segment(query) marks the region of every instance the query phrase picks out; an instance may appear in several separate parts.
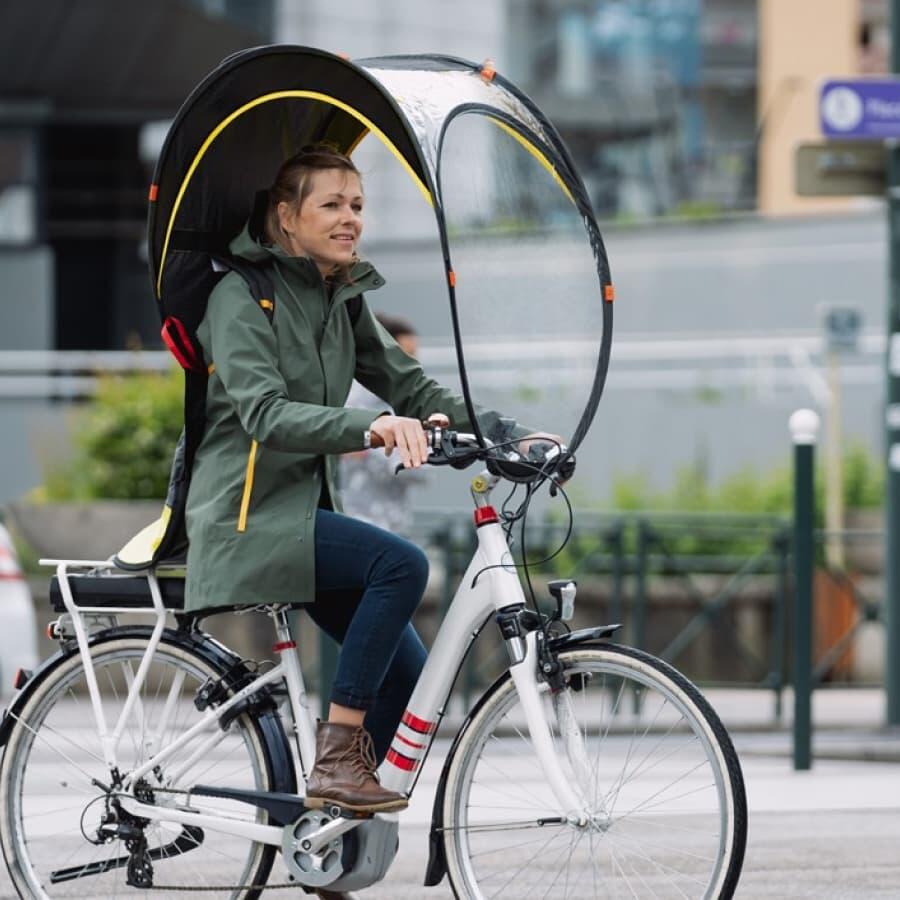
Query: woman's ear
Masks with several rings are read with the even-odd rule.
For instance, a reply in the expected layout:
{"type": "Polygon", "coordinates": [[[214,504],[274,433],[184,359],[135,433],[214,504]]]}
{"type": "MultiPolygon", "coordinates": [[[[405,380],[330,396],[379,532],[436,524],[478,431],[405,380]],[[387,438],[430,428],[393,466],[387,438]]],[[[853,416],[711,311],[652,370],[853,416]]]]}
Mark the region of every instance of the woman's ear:
{"type": "Polygon", "coordinates": [[[293,211],[292,204],[285,201],[280,201],[277,206],[277,213],[280,227],[283,233],[290,236],[293,232],[293,211]]]}

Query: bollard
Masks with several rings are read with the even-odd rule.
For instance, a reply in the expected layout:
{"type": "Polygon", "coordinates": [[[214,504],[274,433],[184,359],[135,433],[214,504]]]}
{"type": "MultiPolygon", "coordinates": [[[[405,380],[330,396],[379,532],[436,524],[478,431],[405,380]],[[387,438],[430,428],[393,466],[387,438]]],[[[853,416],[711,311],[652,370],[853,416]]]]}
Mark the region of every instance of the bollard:
{"type": "Polygon", "coordinates": [[[783,693],[786,682],[785,663],[786,651],[789,586],[790,574],[791,535],[789,528],[785,527],[778,532],[773,541],[772,549],[776,559],[776,584],[774,600],[774,635],[772,653],[772,670],[771,681],[775,696],[775,718],[780,726],[783,721],[783,693]]]}
{"type": "Polygon", "coordinates": [[[794,446],[794,532],[793,536],[795,593],[794,612],[794,695],[793,762],[795,770],[810,770],[811,764],[812,623],[812,599],[814,544],[814,452],[820,423],[819,416],[813,410],[801,409],[793,413],[788,422],[794,446]]]}

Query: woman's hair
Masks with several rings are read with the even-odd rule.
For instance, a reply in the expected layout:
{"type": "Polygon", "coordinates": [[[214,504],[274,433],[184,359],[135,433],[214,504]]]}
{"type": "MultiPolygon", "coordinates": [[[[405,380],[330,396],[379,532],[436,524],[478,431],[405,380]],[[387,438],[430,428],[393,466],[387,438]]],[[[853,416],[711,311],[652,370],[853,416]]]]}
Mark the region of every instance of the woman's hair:
{"type": "Polygon", "coordinates": [[[305,145],[300,151],[283,162],[268,193],[268,203],[265,220],[265,237],[268,242],[279,246],[288,252],[292,249],[281,227],[277,208],[282,201],[294,205],[298,210],[312,190],[312,176],[315,172],[336,169],[355,174],[361,178],[360,173],[349,157],[326,144],[305,145]]]}
{"type": "Polygon", "coordinates": [[[402,336],[418,337],[418,334],[411,322],[403,318],[396,316],[392,316],[379,311],[374,314],[376,319],[385,329],[392,338],[396,339],[402,336]]]}

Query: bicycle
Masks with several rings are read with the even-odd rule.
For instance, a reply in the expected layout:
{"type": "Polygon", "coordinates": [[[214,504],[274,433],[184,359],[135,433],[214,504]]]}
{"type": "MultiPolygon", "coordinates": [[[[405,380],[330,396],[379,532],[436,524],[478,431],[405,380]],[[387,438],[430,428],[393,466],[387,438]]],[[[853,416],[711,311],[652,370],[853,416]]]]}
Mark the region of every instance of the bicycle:
{"type": "MultiPolygon", "coordinates": [[[[28,680],[0,725],[0,844],[13,882],[22,896],[49,898],[175,894],[194,889],[221,896],[254,898],[279,886],[359,890],[384,878],[397,852],[398,813],[359,817],[336,806],[312,810],[303,806],[302,784],[313,763],[315,725],[285,607],[266,607],[275,627],[277,662],[268,667],[243,660],[201,630],[198,619],[182,610],[183,584],[163,565],[140,576],[116,574],[110,562],[58,560],[51,595],[61,615],[49,628],[62,648],[28,680]],[[267,883],[280,849],[287,880],[267,883]],[[121,624],[120,615],[151,615],[151,625],[121,624]]],[[[731,897],[741,873],[748,812],[739,762],[724,726],[696,688],[669,665],[639,650],[611,642],[617,624],[568,632],[577,587],[571,581],[550,582],[555,607],[549,614],[530,607],[510,551],[508,528],[489,500],[502,479],[560,482],[566,454],[553,449],[540,464],[510,460],[465,435],[433,429],[431,462],[461,467],[481,459],[489,466],[471,481],[478,546],[442,624],[379,774],[385,787],[412,795],[467,650],[493,617],[509,654],[509,667],[473,706],[451,744],[435,795],[425,884],[437,885],[446,874],[458,898],[527,897],[731,897]]]]}

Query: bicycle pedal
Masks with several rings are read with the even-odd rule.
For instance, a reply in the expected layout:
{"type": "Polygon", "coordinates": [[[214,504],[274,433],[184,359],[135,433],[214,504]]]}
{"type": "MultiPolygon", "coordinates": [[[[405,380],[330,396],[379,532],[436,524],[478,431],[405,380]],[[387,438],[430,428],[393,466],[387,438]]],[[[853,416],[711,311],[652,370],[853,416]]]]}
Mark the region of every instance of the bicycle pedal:
{"type": "Polygon", "coordinates": [[[370,819],[374,817],[375,812],[365,812],[357,811],[343,807],[337,804],[330,804],[323,807],[323,811],[335,819],[340,818],[351,819],[355,820],[370,819]]]}

